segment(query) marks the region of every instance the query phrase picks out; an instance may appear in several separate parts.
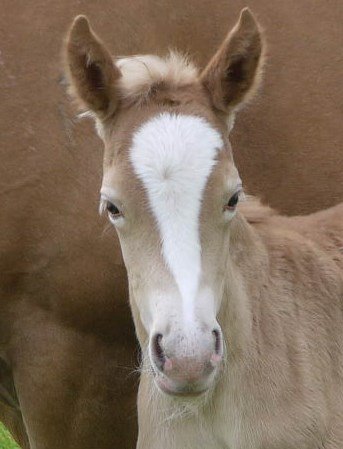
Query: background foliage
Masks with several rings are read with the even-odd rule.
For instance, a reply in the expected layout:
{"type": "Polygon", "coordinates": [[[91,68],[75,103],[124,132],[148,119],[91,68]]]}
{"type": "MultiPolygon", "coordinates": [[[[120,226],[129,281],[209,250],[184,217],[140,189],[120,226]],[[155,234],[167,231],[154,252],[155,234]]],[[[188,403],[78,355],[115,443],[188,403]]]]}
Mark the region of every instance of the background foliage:
{"type": "Polygon", "coordinates": [[[0,421],[0,449],[20,449],[19,447],[14,441],[7,430],[6,429],[2,424],[0,421]]]}

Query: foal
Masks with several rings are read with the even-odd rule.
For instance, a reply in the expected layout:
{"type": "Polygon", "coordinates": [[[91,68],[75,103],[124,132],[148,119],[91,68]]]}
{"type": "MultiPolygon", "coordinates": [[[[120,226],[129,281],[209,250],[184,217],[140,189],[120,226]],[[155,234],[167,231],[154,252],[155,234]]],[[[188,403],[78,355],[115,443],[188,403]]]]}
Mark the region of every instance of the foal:
{"type": "Polygon", "coordinates": [[[67,69],[73,94],[96,120],[97,129],[105,144],[104,173],[101,195],[101,210],[106,210],[118,233],[128,273],[131,305],[137,333],[145,357],[140,386],[138,404],[140,430],[138,449],[197,449],[201,448],[268,449],[341,449],[343,445],[342,301],[343,297],[343,206],[306,217],[286,218],[250,199],[239,205],[242,184],[233,161],[228,135],[238,109],[253,95],[259,82],[263,57],[263,38],[254,17],[245,9],[235,27],[202,73],[183,57],[173,53],[164,59],[153,56],[137,56],[113,61],[105,47],[93,33],[84,17],[76,18],[69,34],[66,47],[67,69]]]}

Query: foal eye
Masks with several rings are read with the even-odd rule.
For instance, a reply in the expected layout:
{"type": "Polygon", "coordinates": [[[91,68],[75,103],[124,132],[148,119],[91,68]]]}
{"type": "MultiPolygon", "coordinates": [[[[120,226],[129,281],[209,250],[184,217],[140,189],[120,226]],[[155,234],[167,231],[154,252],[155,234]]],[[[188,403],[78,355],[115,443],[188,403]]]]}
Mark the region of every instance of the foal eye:
{"type": "Polygon", "coordinates": [[[225,207],[226,210],[233,211],[235,208],[239,200],[240,192],[241,191],[237,191],[230,199],[225,207]]]}
{"type": "Polygon", "coordinates": [[[107,202],[106,208],[108,212],[113,218],[117,218],[117,217],[121,216],[121,213],[117,207],[113,204],[109,202],[107,202]]]}

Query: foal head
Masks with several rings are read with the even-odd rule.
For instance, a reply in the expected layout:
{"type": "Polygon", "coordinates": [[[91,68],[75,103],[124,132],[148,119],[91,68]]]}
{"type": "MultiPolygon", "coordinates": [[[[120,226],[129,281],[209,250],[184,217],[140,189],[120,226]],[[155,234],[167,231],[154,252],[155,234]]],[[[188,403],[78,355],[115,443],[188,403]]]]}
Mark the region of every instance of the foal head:
{"type": "Polygon", "coordinates": [[[99,39],[94,35],[85,17],[80,16],[75,19],[66,43],[67,70],[74,95],[96,120],[98,132],[105,145],[104,172],[101,194],[101,209],[105,211],[118,233],[129,278],[130,298],[138,336],[142,345],[147,351],[156,382],[160,389],[169,394],[198,394],[208,389],[213,383],[223,358],[223,336],[217,317],[223,294],[223,275],[231,226],[242,185],[233,161],[228,136],[236,111],[253,93],[260,77],[262,46],[261,34],[253,16],[245,9],[236,25],[207,66],[201,73],[186,59],[173,52],[164,59],[153,56],[137,56],[114,60],[99,39]]]}

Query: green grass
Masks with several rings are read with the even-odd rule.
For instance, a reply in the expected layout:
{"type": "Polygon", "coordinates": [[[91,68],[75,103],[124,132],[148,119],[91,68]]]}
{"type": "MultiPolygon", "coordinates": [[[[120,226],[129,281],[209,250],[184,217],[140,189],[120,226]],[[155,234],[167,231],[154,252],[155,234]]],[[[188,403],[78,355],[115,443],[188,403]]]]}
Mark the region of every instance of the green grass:
{"type": "Polygon", "coordinates": [[[20,449],[19,447],[14,441],[10,434],[0,421],[0,449],[20,449]]]}

